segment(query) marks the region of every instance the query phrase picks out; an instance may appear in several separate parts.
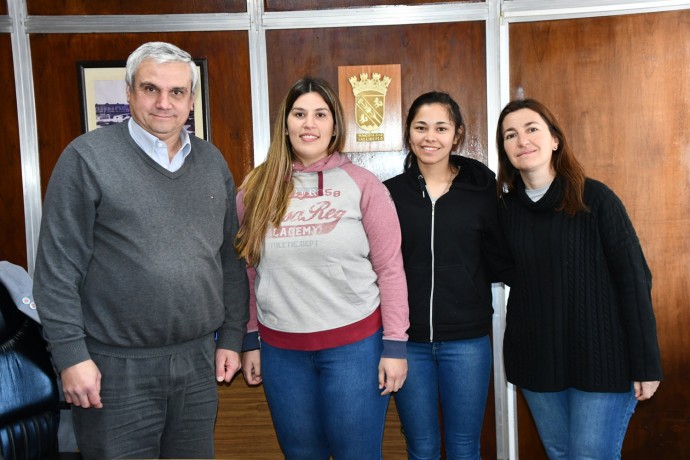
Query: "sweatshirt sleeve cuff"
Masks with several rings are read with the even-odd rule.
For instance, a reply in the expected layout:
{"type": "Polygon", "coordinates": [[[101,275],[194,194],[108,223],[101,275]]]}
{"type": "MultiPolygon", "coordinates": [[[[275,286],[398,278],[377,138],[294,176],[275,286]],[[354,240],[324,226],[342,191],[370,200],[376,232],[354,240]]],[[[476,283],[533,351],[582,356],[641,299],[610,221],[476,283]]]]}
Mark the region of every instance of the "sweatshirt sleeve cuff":
{"type": "Polygon", "coordinates": [[[250,332],[245,334],[242,346],[242,351],[244,352],[253,350],[260,349],[259,335],[258,331],[253,331],[255,332],[250,332]]]}
{"type": "Polygon", "coordinates": [[[382,357],[384,358],[407,359],[407,341],[401,341],[389,340],[383,339],[383,348],[382,357]]]}

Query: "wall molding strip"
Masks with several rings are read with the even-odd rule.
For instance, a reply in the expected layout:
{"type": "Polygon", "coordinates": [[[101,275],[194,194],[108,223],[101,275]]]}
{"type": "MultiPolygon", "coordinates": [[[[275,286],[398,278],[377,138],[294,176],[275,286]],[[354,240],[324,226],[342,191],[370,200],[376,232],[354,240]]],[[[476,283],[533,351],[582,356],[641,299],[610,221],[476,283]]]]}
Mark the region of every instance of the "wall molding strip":
{"type": "Polygon", "coordinates": [[[0,33],[11,33],[13,29],[13,23],[12,19],[8,16],[0,16],[0,33]]]}
{"type": "Polygon", "coordinates": [[[510,22],[528,22],[545,20],[568,19],[646,13],[690,9],[690,1],[684,0],[630,0],[626,1],[604,0],[583,0],[568,2],[555,2],[551,0],[502,0],[502,15],[510,22]]]}
{"type": "Polygon", "coordinates": [[[263,1],[247,0],[247,9],[250,13],[251,26],[249,30],[249,47],[252,111],[253,147],[253,157],[255,166],[265,161],[270,143],[270,135],[271,131],[268,86],[267,51],[265,31],[261,20],[263,13],[263,1]]]}
{"type": "MultiPolygon", "coordinates": [[[[501,14],[502,0],[487,0],[489,11],[486,23],[487,134],[488,165],[494,172],[498,172],[498,153],[493,134],[501,109],[505,105],[504,88],[509,88],[509,68],[504,60],[508,55],[507,41],[503,39],[507,31],[507,26],[501,14]]],[[[517,460],[519,455],[518,450],[517,425],[517,409],[514,386],[508,383],[502,365],[494,365],[493,370],[494,400],[495,404],[496,458],[500,460],[517,460]]],[[[494,313],[493,318],[493,363],[503,363],[503,349],[502,345],[506,319],[506,292],[508,288],[501,284],[494,284],[492,288],[494,313]]]]}
{"type": "Polygon", "coordinates": [[[380,25],[403,25],[473,21],[486,20],[488,13],[488,3],[459,3],[457,4],[444,4],[409,6],[375,6],[367,8],[352,8],[306,11],[282,12],[268,12],[263,15],[264,28],[269,29],[292,29],[375,26],[380,25]]]}
{"type": "Polygon", "coordinates": [[[41,219],[42,203],[41,185],[36,116],[31,55],[28,35],[22,27],[26,16],[26,0],[8,2],[8,12],[13,24],[11,36],[16,92],[22,178],[24,202],[28,274],[33,275],[41,219]]]}
{"type": "Polygon", "coordinates": [[[28,33],[108,33],[141,32],[196,31],[215,31],[248,30],[250,26],[249,13],[219,13],[217,14],[184,14],[162,15],[108,15],[86,16],[27,16],[26,21],[26,29],[28,33]]]}

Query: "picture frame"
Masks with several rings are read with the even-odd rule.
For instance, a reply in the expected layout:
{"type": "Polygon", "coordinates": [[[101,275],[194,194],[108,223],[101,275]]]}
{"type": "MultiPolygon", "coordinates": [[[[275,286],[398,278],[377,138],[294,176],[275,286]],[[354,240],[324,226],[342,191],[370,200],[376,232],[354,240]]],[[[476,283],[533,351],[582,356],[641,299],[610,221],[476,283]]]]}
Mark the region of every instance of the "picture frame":
{"type": "MultiPolygon", "coordinates": [[[[125,74],[125,61],[77,61],[79,91],[81,96],[82,126],[83,132],[91,131],[103,126],[126,121],[131,117],[126,95],[125,74]]],[[[185,127],[189,133],[211,142],[208,95],[207,66],[207,59],[194,59],[199,73],[199,85],[192,110],[185,127]]]]}

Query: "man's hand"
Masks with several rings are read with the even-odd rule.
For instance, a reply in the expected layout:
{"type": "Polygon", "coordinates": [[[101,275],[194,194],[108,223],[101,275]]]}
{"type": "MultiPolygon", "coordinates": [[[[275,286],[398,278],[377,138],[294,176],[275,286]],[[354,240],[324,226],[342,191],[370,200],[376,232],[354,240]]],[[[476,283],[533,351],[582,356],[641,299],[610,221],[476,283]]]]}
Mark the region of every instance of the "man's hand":
{"type": "Polygon", "coordinates": [[[61,379],[66,402],[84,408],[103,408],[100,396],[101,382],[101,374],[95,363],[91,360],[87,360],[64,369],[61,373],[61,379]]]}
{"type": "Polygon", "coordinates": [[[248,351],[243,353],[242,358],[242,367],[245,380],[248,385],[257,385],[262,383],[260,349],[248,351]]]}
{"type": "Polygon", "coordinates": [[[218,382],[230,382],[236,373],[240,370],[241,366],[240,357],[239,353],[226,349],[216,349],[216,378],[218,382]]]}

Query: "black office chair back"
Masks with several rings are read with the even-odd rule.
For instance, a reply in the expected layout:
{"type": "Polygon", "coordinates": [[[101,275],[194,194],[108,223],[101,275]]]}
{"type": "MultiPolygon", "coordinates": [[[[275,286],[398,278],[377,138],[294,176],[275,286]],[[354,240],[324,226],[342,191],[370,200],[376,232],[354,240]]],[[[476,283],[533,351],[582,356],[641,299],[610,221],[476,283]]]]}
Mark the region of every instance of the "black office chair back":
{"type": "Polygon", "coordinates": [[[0,283],[0,459],[9,460],[43,459],[58,453],[57,437],[59,418],[58,403],[59,399],[56,378],[45,343],[40,332],[41,327],[18,310],[4,285],[0,283]]]}

